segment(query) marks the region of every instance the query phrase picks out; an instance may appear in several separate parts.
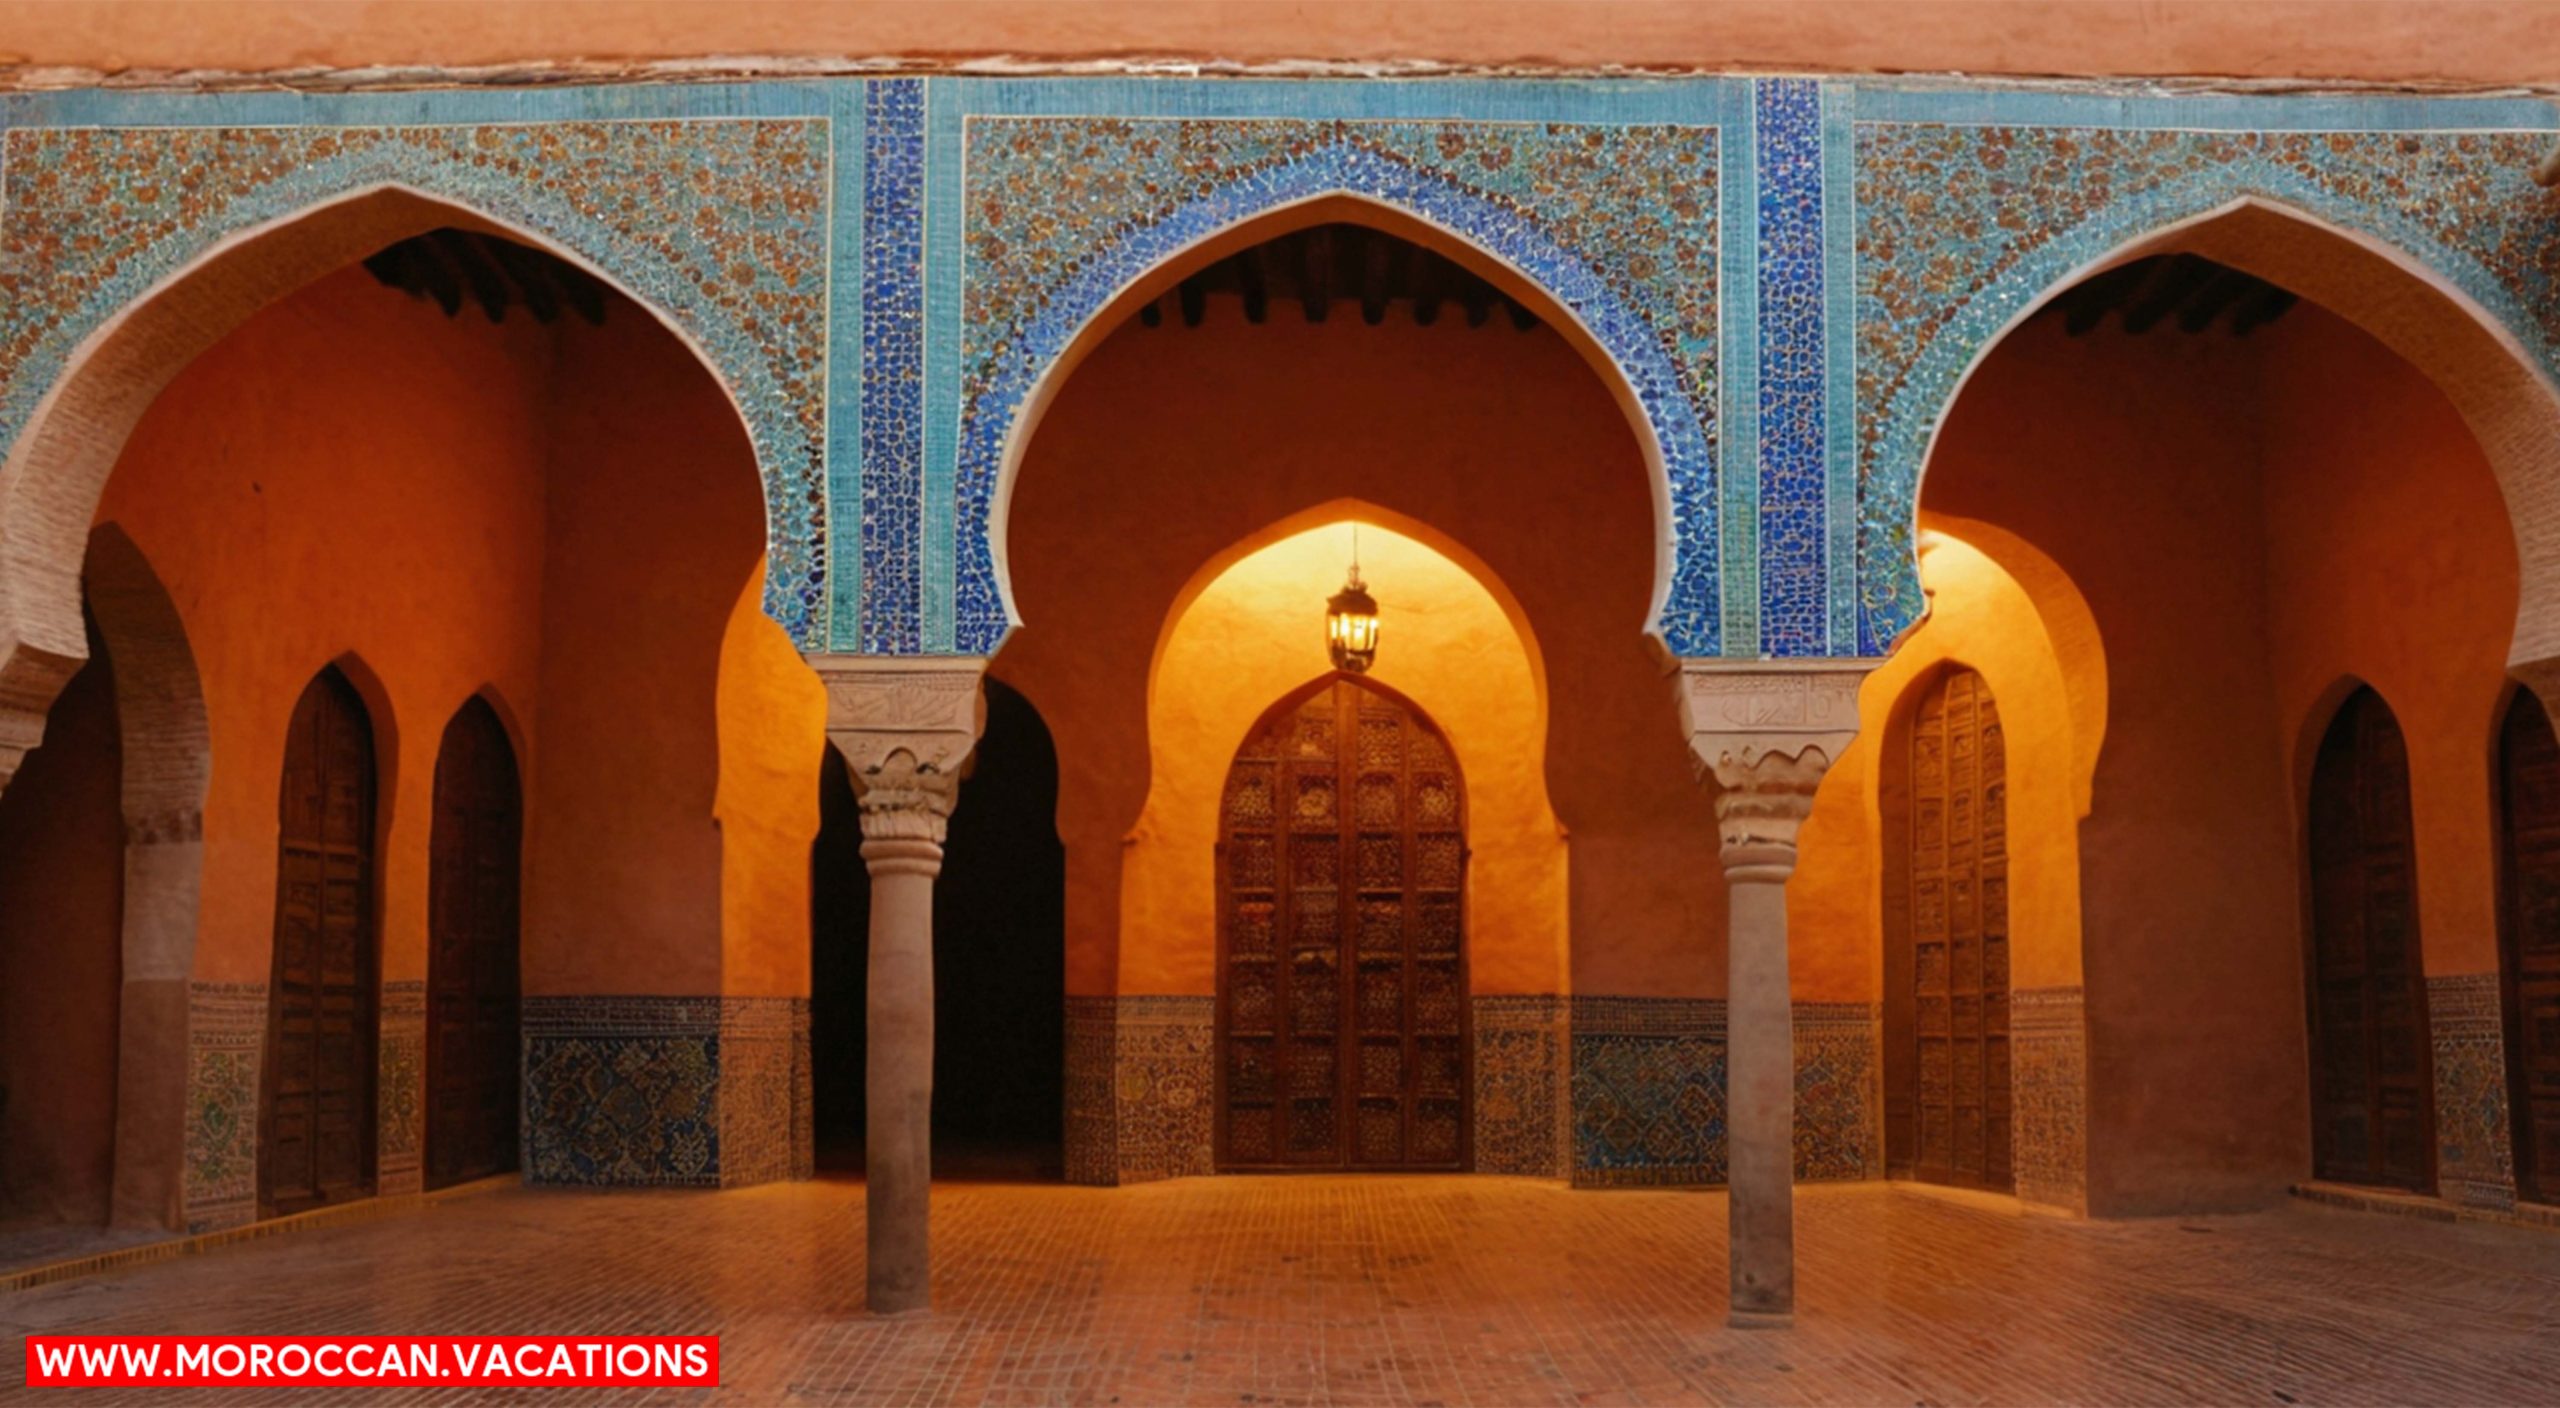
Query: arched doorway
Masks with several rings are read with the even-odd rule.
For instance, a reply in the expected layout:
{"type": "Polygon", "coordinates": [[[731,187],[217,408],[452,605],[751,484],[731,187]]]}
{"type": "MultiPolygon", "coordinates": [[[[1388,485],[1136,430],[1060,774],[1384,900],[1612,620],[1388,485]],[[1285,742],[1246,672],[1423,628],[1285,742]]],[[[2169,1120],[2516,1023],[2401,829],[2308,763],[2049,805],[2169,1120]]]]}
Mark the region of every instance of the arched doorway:
{"type": "Polygon", "coordinates": [[[1218,1166],[1223,1170],[1456,1170],[1469,1163],[1470,1062],[1464,941],[1465,807],[1461,781],[1447,741],[1418,709],[1355,676],[1334,675],[1274,706],[1246,737],[1229,770],[1219,834],[1218,1166]]]}
{"type": "Polygon", "coordinates": [[[2517,1197],[2545,1204],[2560,1196],[2560,747],[2545,709],[2531,691],[2518,689],[2506,713],[2499,745],[2500,959],[2517,1197]]]}
{"type": "Polygon", "coordinates": [[[2006,744],[1994,695],[1979,672],[1954,666],[1925,686],[1910,713],[1882,786],[1886,817],[1886,1134],[1888,1169],[1894,1176],[2004,1192],[2013,1187],[2006,744]]]}
{"type": "Polygon", "coordinates": [[[376,768],[370,715],[351,681],[335,666],[320,671],[296,704],[287,740],[279,802],[280,826],[268,1034],[263,1064],[258,1182],[261,1214],[279,1215],[371,1194],[375,1167],[376,917],[374,864],[376,768]]]}
{"type": "MultiPolygon", "coordinates": [[[[1056,823],[1059,782],[1057,749],[1036,707],[1020,692],[992,678],[983,681],[986,722],[948,826],[942,872],[935,885],[933,1162],[937,1177],[1058,1178],[1064,1176],[1065,854],[1056,823]]],[[[822,771],[819,833],[811,850],[811,1030],[814,1134],[821,1167],[858,1167],[864,1130],[869,877],[863,858],[859,801],[841,763],[831,756],[822,771]]]]}
{"type": "Polygon", "coordinates": [[[2428,1191],[2433,1181],[2431,1067],[2417,919],[2415,862],[2406,745],[2390,708],[2371,687],[2358,687],[2331,721],[2314,762],[2309,817],[2311,929],[2309,1002],[2315,1175],[2323,1179],[2428,1191]]]}
{"type": "Polygon", "coordinates": [[[454,716],[442,737],[435,780],[429,908],[426,1187],[434,1188],[514,1170],[518,1165],[520,1093],[520,932],[523,806],[517,759],[503,723],[486,699],[475,695],[454,716]]]}

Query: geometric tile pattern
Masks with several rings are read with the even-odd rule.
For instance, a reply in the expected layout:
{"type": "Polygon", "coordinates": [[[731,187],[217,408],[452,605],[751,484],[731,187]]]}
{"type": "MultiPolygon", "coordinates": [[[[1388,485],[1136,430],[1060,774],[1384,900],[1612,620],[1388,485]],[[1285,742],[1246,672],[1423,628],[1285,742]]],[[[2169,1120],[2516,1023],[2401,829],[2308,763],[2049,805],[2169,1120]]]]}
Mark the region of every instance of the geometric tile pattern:
{"type": "Polygon", "coordinates": [[[2500,975],[2491,973],[2431,976],[2426,981],[2434,1077],[2438,1196],[2459,1206],[2511,1210],[2517,1201],[2512,1142],[2500,975]]]}
{"type": "Polygon", "coordinates": [[[1575,995],[1572,999],[1571,1076],[1574,1159],[1572,1182],[1577,1186],[1674,1186],[1724,1183],[1726,1176],[1726,1012],[1723,1000],[1575,995]]]}
{"type": "Polygon", "coordinates": [[[1120,1181],[1115,1069],[1118,998],[1107,996],[1069,995],[1064,1002],[1065,1043],[1063,1156],[1065,1181],[1080,1186],[1114,1186],[1120,1181]]]}
{"type": "Polygon", "coordinates": [[[1755,153],[1758,290],[1753,313],[1757,334],[1758,616],[1760,653],[1772,656],[1817,656],[1830,653],[1826,505],[1825,255],[1820,86],[1809,78],[1755,81],[1755,153]]]}
{"type": "Polygon", "coordinates": [[[1113,1024],[1116,1181],[1123,1184],[1213,1172],[1215,1105],[1215,1000],[1207,996],[1121,996],[1113,1024]]]}
{"type": "Polygon", "coordinates": [[[736,1186],[804,1177],[813,1157],[813,1133],[803,1121],[810,1112],[797,1093],[805,1083],[809,1022],[807,998],[722,998],[717,1064],[719,1117],[718,1180],[721,1186],[736,1186]]]}
{"type": "Polygon", "coordinates": [[[2079,1213],[2086,1211],[2087,1063],[2083,994],[2077,986],[2012,990],[2009,998],[2013,1127],[2012,1155],[2015,1192],[2022,1201],[2079,1213]]]}
{"type": "Polygon", "coordinates": [[[1006,629],[989,535],[998,476],[1016,417],[1078,331],[1132,283],[1201,238],[1287,204],[1338,193],[1364,198],[1439,226],[1517,271],[1569,310],[1617,366],[1661,451],[1673,501],[1677,577],[1661,626],[1677,654],[1710,656],[1719,650],[1715,436],[1718,253],[1717,132],[1713,126],[1263,118],[969,117],[961,209],[967,253],[960,333],[954,649],[990,653],[1006,629]]]}
{"type": "Polygon", "coordinates": [[[400,980],[381,983],[377,1081],[377,1192],[386,1196],[420,1191],[423,1186],[423,1119],[425,1100],[426,993],[424,980],[400,980]]]}
{"type": "Polygon", "coordinates": [[[1794,1175],[1798,1181],[1853,1180],[1882,1175],[1880,1107],[1877,1098],[1878,1009],[1870,1003],[1796,1003],[1791,1006],[1795,1058],[1794,1175]]]}
{"type": "Polygon", "coordinates": [[[1570,1032],[1566,999],[1551,995],[1478,995],[1472,998],[1474,1056],[1473,1165],[1475,1172],[1551,1178],[1565,1178],[1571,1161],[1572,1129],[1569,1117],[1570,1032]]]}
{"type": "MultiPolygon", "coordinates": [[[[924,205],[924,80],[888,78],[866,85],[863,153],[860,465],[862,606],[857,644],[866,653],[913,655],[922,649],[918,587],[923,505],[924,205]]],[[[835,627],[839,645],[853,645],[852,621],[835,627]]]]}
{"type": "Polygon", "coordinates": [[[184,1220],[190,1231],[205,1232],[245,1224],[256,1219],[259,1069],[266,1032],[266,986],[262,983],[235,984],[192,982],[189,987],[187,1104],[185,1133],[184,1220]]]}
{"type": "Polygon", "coordinates": [[[1860,653],[1879,656],[1922,611],[1912,538],[1917,485],[1929,437],[1967,366],[2011,319],[2058,287],[2070,274],[2142,235],[2246,197],[2272,201],[2390,244],[2441,275],[2514,333],[2547,369],[2560,367],[2560,191],[2534,186],[2530,167],[2552,138],[2543,132],[2409,131],[2248,131],[1865,122],[1856,128],[1858,328],[1860,653]]]}
{"type": "MultiPolygon", "coordinates": [[[[0,444],[15,438],[82,338],[223,239],[368,188],[397,184],[529,231],[593,265],[677,326],[708,359],[743,411],[763,472],[770,519],[767,609],[799,644],[817,648],[823,596],[828,133],[822,120],[720,118],[412,126],[11,127],[0,145],[0,444]]],[[[206,112],[204,104],[172,99],[172,111],[206,112]]]]}
{"type": "Polygon", "coordinates": [[[723,1002],[717,997],[526,997],[523,1002],[527,1181],[540,1184],[719,1185],[720,1180],[719,1066],[723,1002]]]}

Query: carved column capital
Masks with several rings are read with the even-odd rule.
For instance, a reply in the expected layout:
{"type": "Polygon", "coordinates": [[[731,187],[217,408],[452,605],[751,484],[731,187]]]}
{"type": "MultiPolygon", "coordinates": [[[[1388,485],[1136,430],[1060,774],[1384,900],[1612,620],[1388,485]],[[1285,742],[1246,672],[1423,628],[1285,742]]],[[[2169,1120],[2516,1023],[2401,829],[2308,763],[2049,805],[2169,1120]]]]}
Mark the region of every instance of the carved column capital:
{"type": "Polygon", "coordinates": [[[914,867],[928,874],[939,867],[940,851],[960,782],[983,727],[984,711],[980,687],[985,661],[966,657],[819,656],[808,657],[828,690],[828,736],[848,768],[862,806],[866,856],[874,869],[914,867]]]}
{"type": "Polygon", "coordinates": [[[1796,838],[1824,773],[1856,736],[1858,687],[1876,662],[1863,660],[1684,661],[1679,682],[1682,717],[1700,773],[1713,775],[1721,789],[1718,804],[1723,860],[1730,880],[1784,881],[1794,868],[1796,838]]]}

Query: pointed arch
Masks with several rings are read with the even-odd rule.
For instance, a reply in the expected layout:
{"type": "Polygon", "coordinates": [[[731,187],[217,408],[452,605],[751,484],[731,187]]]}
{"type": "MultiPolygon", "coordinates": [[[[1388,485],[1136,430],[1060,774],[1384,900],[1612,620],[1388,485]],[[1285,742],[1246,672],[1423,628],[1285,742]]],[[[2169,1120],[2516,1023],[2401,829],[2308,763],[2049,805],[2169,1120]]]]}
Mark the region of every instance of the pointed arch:
{"type": "Polygon", "coordinates": [[[2501,486],[2519,550],[2523,604],[2509,658],[2520,672],[2546,674],[2560,688],[2560,398],[2543,347],[2518,330],[2533,326],[2519,304],[2486,302],[2480,291],[2500,287],[2474,256],[2448,246],[2409,221],[2393,221],[2296,183],[2268,182],[2281,196],[2228,177],[2199,183],[2165,214],[2162,201],[2122,201],[2003,265],[2001,273],[1949,310],[1886,404],[1864,408],[1881,421],[1860,495],[1861,648],[1886,654],[1917,619],[1921,609],[1912,527],[1941,433],[1974,374],[2008,335],[2051,301],[2094,274],[2145,257],[2174,252],[2199,254],[2284,287],[2355,323],[2414,366],[2446,395],[2479,442],[2501,486]],[[2388,235],[2360,227],[2387,224],[2388,235]]]}
{"type": "MultiPolygon", "coordinates": [[[[400,240],[443,226],[461,226],[533,246],[587,269],[669,329],[698,359],[740,415],[768,467],[775,451],[775,432],[746,409],[774,398],[758,376],[738,377],[707,350],[701,316],[682,317],[639,296],[628,281],[580,250],[579,242],[543,232],[576,227],[570,215],[546,209],[556,196],[520,202],[543,207],[512,220],[406,182],[373,179],[332,191],[349,173],[320,171],[294,183],[320,193],[282,215],[243,223],[196,248],[131,251],[130,272],[103,279],[88,303],[99,310],[61,339],[58,373],[27,406],[1,406],[18,430],[0,467],[0,788],[24,752],[40,743],[43,711],[86,655],[79,612],[79,581],[87,530],[125,443],[153,401],[184,368],[260,309],[320,277],[400,240]]],[[[8,394],[16,399],[46,368],[33,360],[18,367],[8,394]]],[[[681,290],[686,283],[669,270],[643,269],[643,286],[681,290]]],[[[765,476],[768,523],[781,502],[769,467],[765,476]]]]}
{"type": "Polygon", "coordinates": [[[1160,219],[1136,224],[1114,244],[1077,264],[1048,292],[1026,335],[995,353],[963,406],[956,509],[959,581],[988,584],[978,601],[962,603],[956,643],[966,653],[990,655],[1020,618],[1006,561],[1009,505],[1023,460],[1045,410],[1081,360],[1137,308],[1199,269],[1244,247],[1328,221],[1364,224],[1442,254],[1492,283],[1554,327],[1599,375],[1628,419],[1646,463],[1655,511],[1653,589],[1642,630],[1677,656],[1713,655],[1721,648],[1716,472],[1707,424],[1657,331],[1588,263],[1529,223],[1448,179],[1340,142],[1242,183],[1218,188],[1160,219]]]}

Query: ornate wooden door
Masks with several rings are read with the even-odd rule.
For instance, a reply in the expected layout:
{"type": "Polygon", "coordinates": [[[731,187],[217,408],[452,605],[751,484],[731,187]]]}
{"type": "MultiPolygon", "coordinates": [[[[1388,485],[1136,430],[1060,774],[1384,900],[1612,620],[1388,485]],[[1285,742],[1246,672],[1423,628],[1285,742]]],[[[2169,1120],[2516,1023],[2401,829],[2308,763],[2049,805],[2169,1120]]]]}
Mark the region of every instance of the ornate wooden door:
{"type": "Polygon", "coordinates": [[[503,725],[489,704],[476,696],[453,717],[442,741],[437,765],[431,850],[428,1005],[426,1183],[436,1188],[517,1168],[520,1052],[518,1018],[522,801],[516,759],[503,725]]]}
{"type": "Polygon", "coordinates": [[[260,1204],[271,1215],[370,1194],[373,1174],[376,1004],[373,847],[376,787],[371,730],[365,706],[347,679],[334,668],[323,671],[304,692],[291,719],[280,796],[279,872],[261,1109],[260,1204]]]}
{"type": "Polygon", "coordinates": [[[2520,689],[2506,716],[2501,743],[2501,967],[2514,1154],[2519,1197],[2545,1203],[2560,1199],[2560,748],[2545,710],[2531,693],[2520,689]]]}
{"type": "Polygon", "coordinates": [[[2415,897],[2415,868],[2406,751],[2397,723],[2379,694],[2365,687],[2349,698],[2327,730],[2315,762],[2308,825],[2311,872],[2310,1019],[2315,1170],[2324,1179],[2426,1190],[2433,1186],[2431,1069],[2415,897]]]}
{"type": "Polygon", "coordinates": [[[1467,1166],[1470,1087],[1467,994],[1463,939],[1464,809],[1461,781],[1446,741],[1420,713],[1361,680],[1339,675],[1266,713],[1238,753],[1228,774],[1221,825],[1218,1164],[1225,1170],[1455,1170],[1467,1166]]]}
{"type": "Polygon", "coordinates": [[[2004,738],[1994,697],[1979,673],[1957,668],[1930,685],[1916,709],[1893,836],[1899,872],[1888,885],[1888,1167],[1896,1174],[1946,1184],[2006,1191],[2013,1186],[2004,738]]]}

